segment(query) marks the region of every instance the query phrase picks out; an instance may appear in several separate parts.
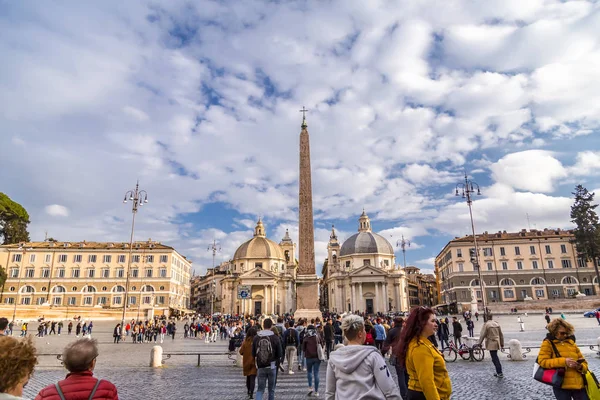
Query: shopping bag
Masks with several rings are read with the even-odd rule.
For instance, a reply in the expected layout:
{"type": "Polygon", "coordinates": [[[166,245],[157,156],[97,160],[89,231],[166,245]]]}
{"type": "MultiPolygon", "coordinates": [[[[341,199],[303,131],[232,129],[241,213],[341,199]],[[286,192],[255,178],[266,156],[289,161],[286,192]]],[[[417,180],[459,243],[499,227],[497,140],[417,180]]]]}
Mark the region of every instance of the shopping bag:
{"type": "Polygon", "coordinates": [[[588,370],[585,375],[586,392],[587,392],[589,400],[600,400],[600,390],[598,381],[593,372],[588,370]]]}

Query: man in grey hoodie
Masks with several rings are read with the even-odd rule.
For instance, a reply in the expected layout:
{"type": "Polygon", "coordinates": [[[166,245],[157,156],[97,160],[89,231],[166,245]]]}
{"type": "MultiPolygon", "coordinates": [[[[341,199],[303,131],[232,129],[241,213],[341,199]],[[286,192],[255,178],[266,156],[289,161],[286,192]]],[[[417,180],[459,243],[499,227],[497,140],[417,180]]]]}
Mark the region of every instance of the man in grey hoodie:
{"type": "Polygon", "coordinates": [[[337,398],[344,399],[359,399],[357,398],[401,400],[399,390],[382,355],[375,346],[363,346],[366,336],[364,321],[359,315],[347,315],[342,322],[342,330],[348,345],[332,352],[328,364],[326,380],[326,399],[333,400],[337,398]]]}

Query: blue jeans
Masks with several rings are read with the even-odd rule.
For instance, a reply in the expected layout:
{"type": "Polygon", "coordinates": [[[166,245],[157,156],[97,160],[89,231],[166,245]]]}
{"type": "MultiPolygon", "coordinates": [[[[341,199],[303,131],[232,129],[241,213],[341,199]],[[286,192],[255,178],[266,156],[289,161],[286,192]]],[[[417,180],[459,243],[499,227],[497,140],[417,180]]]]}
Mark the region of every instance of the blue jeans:
{"type": "Polygon", "coordinates": [[[299,347],[298,356],[298,365],[304,368],[306,367],[306,358],[304,357],[305,355],[303,350],[299,347]]]}
{"type": "Polygon", "coordinates": [[[275,388],[276,370],[270,367],[260,368],[259,367],[257,375],[258,383],[256,395],[256,400],[262,400],[264,391],[268,380],[268,400],[274,400],[275,396],[274,395],[275,388]]]}
{"type": "Polygon", "coordinates": [[[312,383],[313,373],[314,371],[314,380],[315,382],[314,387],[314,391],[318,393],[319,383],[319,372],[321,361],[317,358],[306,358],[308,383],[309,387],[313,387],[312,383]]]}

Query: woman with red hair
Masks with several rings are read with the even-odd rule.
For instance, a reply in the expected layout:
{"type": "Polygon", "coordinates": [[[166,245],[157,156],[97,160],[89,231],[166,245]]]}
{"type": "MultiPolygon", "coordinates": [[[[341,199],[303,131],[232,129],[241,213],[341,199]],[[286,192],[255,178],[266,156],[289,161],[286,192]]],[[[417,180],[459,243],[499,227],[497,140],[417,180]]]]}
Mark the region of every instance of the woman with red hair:
{"type": "Polygon", "coordinates": [[[452,392],[450,379],[442,356],[438,349],[434,346],[428,338],[437,332],[437,322],[435,312],[429,307],[419,307],[412,311],[403,326],[399,345],[395,349],[397,360],[401,367],[404,367],[409,376],[408,389],[408,400],[449,400],[452,392]]]}

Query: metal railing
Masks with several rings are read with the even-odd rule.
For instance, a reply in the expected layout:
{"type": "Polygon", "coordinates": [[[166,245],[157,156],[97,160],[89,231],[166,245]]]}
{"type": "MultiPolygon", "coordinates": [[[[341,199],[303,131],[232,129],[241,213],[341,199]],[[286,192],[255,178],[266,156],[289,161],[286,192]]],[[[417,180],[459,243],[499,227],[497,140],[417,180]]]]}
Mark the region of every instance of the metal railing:
{"type": "Polygon", "coordinates": [[[227,356],[228,360],[233,361],[234,365],[236,361],[235,357],[236,353],[234,352],[218,352],[220,353],[212,352],[171,352],[167,353],[163,353],[162,365],[164,365],[167,360],[174,356],[197,356],[197,367],[201,367],[201,360],[202,356],[227,356]]]}
{"type": "MultiPolygon", "coordinates": [[[[600,356],[600,346],[598,345],[582,344],[576,346],[581,347],[589,347],[590,350],[594,351],[596,347],[596,354],[599,358],[600,356]]],[[[540,346],[527,346],[522,348],[525,350],[522,353],[522,358],[524,359],[526,358],[528,353],[530,353],[532,349],[539,349],[542,347],[540,346]]],[[[506,348],[503,348],[499,350],[501,351],[501,352],[507,355],[507,358],[511,359],[511,356],[509,352],[506,348]]]]}

